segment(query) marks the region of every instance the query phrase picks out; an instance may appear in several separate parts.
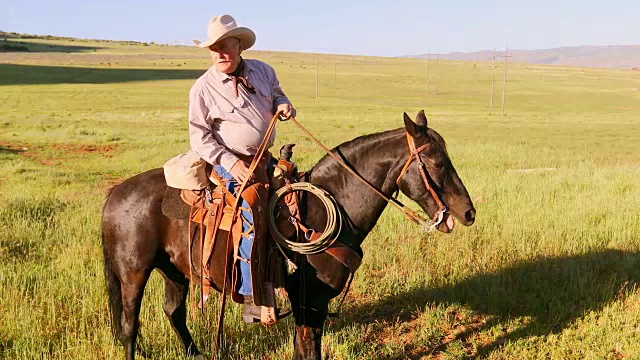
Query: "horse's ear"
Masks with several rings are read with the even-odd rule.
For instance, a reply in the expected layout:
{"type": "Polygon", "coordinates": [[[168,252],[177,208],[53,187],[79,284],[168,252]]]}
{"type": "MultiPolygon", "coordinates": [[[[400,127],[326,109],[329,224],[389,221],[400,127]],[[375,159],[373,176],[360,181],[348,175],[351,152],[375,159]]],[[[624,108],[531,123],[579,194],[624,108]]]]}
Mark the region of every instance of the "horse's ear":
{"type": "Polygon", "coordinates": [[[417,115],[415,123],[420,126],[423,127],[428,128],[426,114],[425,116],[424,110],[420,110],[420,111],[417,115]]]}
{"type": "Polygon", "coordinates": [[[413,137],[417,137],[420,133],[420,129],[418,125],[408,116],[406,112],[404,114],[404,122],[406,131],[413,137]]]}

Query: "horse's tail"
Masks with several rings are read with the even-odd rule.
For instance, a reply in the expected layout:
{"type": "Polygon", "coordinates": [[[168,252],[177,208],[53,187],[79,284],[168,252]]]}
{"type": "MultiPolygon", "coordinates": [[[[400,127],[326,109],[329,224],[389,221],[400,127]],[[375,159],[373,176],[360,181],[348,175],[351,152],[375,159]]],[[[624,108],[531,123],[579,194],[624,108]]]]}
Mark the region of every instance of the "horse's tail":
{"type": "MultiPolygon", "coordinates": [[[[103,227],[101,232],[104,263],[104,274],[106,282],[106,286],[108,291],[108,299],[112,333],[116,341],[120,341],[122,332],[121,318],[122,314],[122,306],[121,285],[120,281],[115,272],[113,265],[112,260],[108,251],[103,227]]],[[[107,202],[111,193],[110,189],[107,194],[106,198],[107,202]]]]}

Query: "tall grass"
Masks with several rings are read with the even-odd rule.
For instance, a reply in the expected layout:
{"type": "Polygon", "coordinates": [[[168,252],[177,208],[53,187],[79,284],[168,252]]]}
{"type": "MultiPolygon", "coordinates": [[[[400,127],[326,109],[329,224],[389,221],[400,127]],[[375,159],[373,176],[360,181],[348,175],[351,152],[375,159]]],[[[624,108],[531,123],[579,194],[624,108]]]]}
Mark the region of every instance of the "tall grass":
{"type": "MultiPolygon", "coordinates": [[[[505,116],[488,107],[492,64],[440,61],[439,95],[426,91],[425,60],[320,55],[320,97],[315,100],[315,55],[249,51],[246,56],[267,61],[274,66],[303,123],[327,145],[334,146],[359,135],[400,127],[404,110],[412,116],[424,107],[431,126],[446,138],[450,154],[478,209],[477,223],[468,229],[458,225],[452,234],[424,233],[389,209],[364,244],[365,257],[341,317],[326,323],[324,352],[335,359],[456,359],[476,356],[482,358],[569,359],[640,358],[640,336],[640,252],[640,142],[636,141],[640,130],[640,73],[621,70],[567,68],[517,64],[509,67],[505,116]]],[[[100,209],[106,188],[129,176],[163,164],[169,158],[187,149],[187,93],[196,76],[207,68],[207,55],[193,48],[28,39],[52,44],[96,46],[96,51],[69,53],[1,53],[0,65],[0,359],[122,359],[124,350],[111,339],[102,271],[99,230],[100,209]]],[[[231,306],[225,330],[225,348],[220,358],[283,359],[292,355],[292,320],[287,320],[269,329],[241,324],[239,307],[231,306]]],[[[182,359],[178,343],[162,311],[163,283],[155,273],[149,282],[143,302],[139,354],[154,359],[182,359]]],[[[278,124],[278,145],[297,142],[295,159],[303,170],[310,168],[323,153],[288,122],[278,124]]],[[[201,350],[210,351],[218,302],[213,300],[204,315],[189,314],[189,325],[201,350]]]]}

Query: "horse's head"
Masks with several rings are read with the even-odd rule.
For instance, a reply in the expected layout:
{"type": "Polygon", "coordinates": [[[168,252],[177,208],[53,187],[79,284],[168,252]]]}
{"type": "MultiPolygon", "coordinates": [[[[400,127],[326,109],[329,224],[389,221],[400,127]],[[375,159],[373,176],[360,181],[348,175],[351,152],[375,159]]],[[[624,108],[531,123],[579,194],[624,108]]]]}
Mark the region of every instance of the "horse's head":
{"type": "Polygon", "coordinates": [[[401,163],[405,165],[401,172],[397,182],[400,191],[417,203],[432,219],[437,216],[439,211],[446,207],[444,216],[437,229],[443,232],[451,232],[454,224],[453,216],[462,224],[468,226],[474,224],[476,211],[465,187],[458,175],[448,155],[445,142],[439,134],[427,126],[427,120],[424,111],[420,111],[414,122],[405,112],[404,117],[405,128],[408,134],[407,140],[410,148],[414,149],[413,154],[407,153],[413,160],[401,163]],[[410,145],[412,140],[415,145],[410,145]]]}

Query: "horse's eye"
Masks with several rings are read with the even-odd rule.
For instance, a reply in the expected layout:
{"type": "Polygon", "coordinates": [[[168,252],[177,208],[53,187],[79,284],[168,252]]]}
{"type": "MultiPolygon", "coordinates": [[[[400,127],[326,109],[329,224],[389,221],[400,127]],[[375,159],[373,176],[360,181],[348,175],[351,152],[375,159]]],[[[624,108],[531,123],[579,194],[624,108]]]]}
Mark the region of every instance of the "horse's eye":
{"type": "Polygon", "coordinates": [[[437,163],[433,163],[435,164],[433,165],[436,170],[441,170],[443,168],[444,164],[441,162],[435,162],[437,163]]]}

